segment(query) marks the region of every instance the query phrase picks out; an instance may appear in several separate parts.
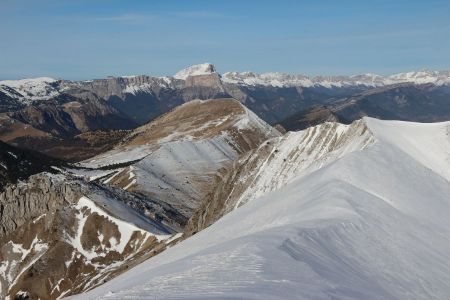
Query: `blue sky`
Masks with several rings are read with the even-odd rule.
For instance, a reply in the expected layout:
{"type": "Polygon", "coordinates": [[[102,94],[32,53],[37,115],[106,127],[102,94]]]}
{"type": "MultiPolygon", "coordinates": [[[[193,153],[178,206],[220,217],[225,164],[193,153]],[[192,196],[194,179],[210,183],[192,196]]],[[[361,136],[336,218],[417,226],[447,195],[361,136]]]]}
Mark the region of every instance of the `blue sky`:
{"type": "Polygon", "coordinates": [[[41,76],[51,76],[56,78],[79,79],[101,78],[106,76],[143,74],[156,75],[171,75],[180,69],[193,64],[208,62],[215,64],[219,72],[252,70],[257,72],[276,71],[314,75],[356,74],[370,72],[385,74],[426,68],[439,70],[450,69],[450,1],[424,0],[317,1],[285,0],[271,1],[199,0],[161,1],[73,0],[0,0],[0,79],[12,79],[41,76]]]}

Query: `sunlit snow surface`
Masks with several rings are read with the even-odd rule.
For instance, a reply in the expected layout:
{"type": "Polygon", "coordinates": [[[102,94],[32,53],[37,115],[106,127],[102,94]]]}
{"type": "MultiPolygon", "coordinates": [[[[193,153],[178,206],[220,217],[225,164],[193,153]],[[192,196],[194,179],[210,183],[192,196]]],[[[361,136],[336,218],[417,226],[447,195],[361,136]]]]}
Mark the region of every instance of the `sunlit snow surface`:
{"type": "Polygon", "coordinates": [[[179,71],[174,76],[174,78],[179,79],[185,80],[186,79],[190,76],[206,75],[211,74],[216,72],[215,68],[212,64],[208,63],[204,63],[202,64],[194,65],[179,71]]]}
{"type": "Polygon", "coordinates": [[[306,176],[300,176],[277,190],[248,202],[199,233],[87,294],[80,295],[79,299],[259,299],[447,299],[450,294],[450,179],[448,172],[450,168],[450,123],[422,124],[364,119],[376,140],[363,150],[350,152],[306,176]]]}
{"type": "Polygon", "coordinates": [[[26,102],[34,100],[41,100],[48,99],[55,96],[59,95],[60,91],[51,84],[56,83],[57,80],[47,77],[41,77],[37,78],[16,80],[8,80],[0,81],[0,91],[13,98],[18,98],[26,102]],[[14,89],[13,92],[3,87],[8,87],[14,89]]]}

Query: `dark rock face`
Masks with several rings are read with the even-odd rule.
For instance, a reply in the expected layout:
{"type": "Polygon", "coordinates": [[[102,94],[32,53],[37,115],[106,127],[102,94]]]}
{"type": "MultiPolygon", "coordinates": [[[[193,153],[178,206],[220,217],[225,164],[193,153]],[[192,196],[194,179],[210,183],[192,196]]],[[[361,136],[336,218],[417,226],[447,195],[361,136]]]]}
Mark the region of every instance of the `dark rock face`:
{"type": "Polygon", "coordinates": [[[91,84],[92,92],[107,99],[107,103],[138,124],[144,124],[169,111],[175,107],[191,100],[198,99],[210,99],[227,97],[228,95],[223,88],[218,74],[212,74],[189,77],[185,80],[172,79],[169,83],[160,78],[145,76],[139,76],[131,78],[112,78],[105,80],[96,80],[91,84]],[[96,89],[100,86],[100,92],[96,89]]]}
{"type": "Polygon", "coordinates": [[[281,125],[288,130],[301,130],[314,125],[327,121],[338,121],[342,123],[350,123],[365,116],[389,120],[399,120],[421,122],[436,122],[450,120],[450,92],[447,86],[440,87],[429,84],[425,85],[399,84],[366,91],[354,96],[345,98],[339,101],[323,106],[316,106],[297,113],[280,122],[281,125]]]}
{"type": "Polygon", "coordinates": [[[137,124],[130,120],[104,101],[96,98],[88,99],[79,99],[72,96],[61,96],[51,100],[26,107],[11,114],[12,118],[32,126],[37,129],[50,133],[55,136],[62,137],[70,137],[83,132],[105,129],[113,130],[118,129],[127,129],[135,127],[137,124]],[[70,99],[73,101],[66,102],[70,99]]]}
{"type": "MultiPolygon", "coordinates": [[[[7,94],[2,91],[0,91],[0,113],[12,111],[19,109],[24,106],[24,105],[12,97],[8,96],[7,94]]],[[[14,94],[16,92],[12,89],[8,89],[10,93],[14,94]]]]}
{"type": "Polygon", "coordinates": [[[338,117],[331,109],[326,106],[315,106],[309,109],[301,111],[287,118],[280,123],[281,126],[287,130],[291,131],[302,130],[312,126],[314,126],[324,122],[329,122],[336,121],[342,123],[348,123],[338,117]]]}
{"type": "Polygon", "coordinates": [[[369,116],[381,119],[390,119],[421,122],[433,122],[449,120],[450,116],[450,94],[447,90],[431,85],[424,85],[420,86],[414,85],[400,85],[391,87],[391,88],[364,94],[348,99],[346,103],[336,106],[335,112],[337,115],[350,122],[363,116],[369,116]]]}
{"type": "Polygon", "coordinates": [[[9,183],[13,183],[25,179],[34,174],[45,171],[50,172],[56,172],[51,166],[59,167],[64,164],[59,160],[50,158],[37,152],[18,149],[0,141],[0,192],[9,183]]]}
{"type": "Polygon", "coordinates": [[[227,85],[226,90],[235,98],[239,100],[264,120],[271,124],[276,124],[290,116],[295,112],[301,111],[314,105],[333,103],[337,101],[343,95],[352,95],[354,89],[326,89],[320,88],[282,87],[260,86],[241,86],[227,85]]]}
{"type": "Polygon", "coordinates": [[[117,110],[121,112],[131,120],[137,124],[143,124],[159,116],[173,108],[184,103],[176,91],[168,89],[160,92],[162,93],[158,96],[151,93],[141,92],[134,94],[126,94],[122,100],[119,96],[111,96],[108,101],[109,104],[117,110]]]}

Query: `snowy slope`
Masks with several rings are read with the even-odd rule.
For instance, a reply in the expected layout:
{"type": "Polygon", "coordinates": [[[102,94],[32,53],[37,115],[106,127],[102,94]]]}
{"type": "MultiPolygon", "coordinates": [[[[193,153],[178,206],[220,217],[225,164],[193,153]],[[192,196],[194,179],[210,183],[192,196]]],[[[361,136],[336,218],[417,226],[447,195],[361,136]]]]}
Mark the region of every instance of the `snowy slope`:
{"type": "Polygon", "coordinates": [[[174,76],[175,79],[180,79],[185,80],[190,76],[206,75],[216,73],[215,66],[209,63],[204,63],[202,64],[194,65],[179,71],[174,76]]]}
{"type": "Polygon", "coordinates": [[[436,85],[448,85],[450,82],[450,71],[441,71],[423,70],[421,71],[414,71],[402,73],[395,74],[388,77],[388,80],[395,82],[412,82],[418,84],[432,83],[436,85]]]}
{"type": "Polygon", "coordinates": [[[59,95],[59,90],[52,84],[57,82],[57,80],[52,78],[46,77],[35,78],[18,80],[8,80],[0,81],[0,91],[13,98],[18,98],[25,101],[42,100],[48,99],[55,96],[59,95]]]}
{"type": "Polygon", "coordinates": [[[96,170],[89,172],[83,172],[82,176],[90,176],[95,179],[108,174],[101,180],[105,183],[121,187],[126,190],[143,194],[150,199],[160,201],[168,204],[182,214],[186,219],[190,217],[197,207],[204,194],[211,189],[212,180],[218,169],[233,161],[241,154],[258,146],[267,139],[279,136],[279,132],[263,121],[237,101],[230,99],[216,99],[204,101],[195,100],[178,107],[172,111],[150,123],[136,129],[126,137],[123,142],[110,151],[101,154],[82,163],[84,167],[110,169],[102,172],[96,170]]]}
{"type": "MultiPolygon", "coordinates": [[[[79,299],[220,299],[225,298],[272,299],[446,299],[450,293],[450,183],[445,171],[450,169],[450,152],[449,123],[419,124],[390,121],[380,121],[367,118],[363,120],[375,139],[370,145],[334,157],[333,161],[305,176],[299,175],[278,189],[248,202],[199,233],[87,294],[79,295],[79,299]]],[[[281,179],[274,175],[274,182],[281,179]]]]}
{"type": "MultiPolygon", "coordinates": [[[[237,141],[239,136],[235,134],[248,131],[270,137],[279,136],[278,132],[237,101],[232,99],[215,99],[213,100],[195,100],[188,102],[165,115],[155,121],[137,128],[125,138],[125,142],[117,146],[112,150],[85,161],[81,165],[85,167],[95,168],[141,160],[151,154],[157,158],[157,149],[163,148],[162,152],[173,151],[163,149],[177,145],[183,145],[182,147],[193,148],[189,151],[204,151],[205,159],[210,155],[218,155],[217,162],[236,158],[237,153],[246,151],[237,141]],[[207,149],[201,150],[202,145],[207,149]]],[[[184,155],[175,151],[173,156],[184,155]]]]}
{"type": "MultiPolygon", "coordinates": [[[[297,132],[289,132],[281,138],[270,140],[269,143],[272,147],[265,156],[260,149],[267,145],[260,146],[262,147],[249,155],[251,160],[256,160],[254,169],[246,174],[239,182],[249,185],[239,197],[226,205],[232,206],[227,209],[232,209],[237,207],[261,196],[269,192],[280,188],[299,176],[304,176],[354,151],[361,150],[373,143],[374,139],[372,133],[367,127],[364,121],[357,121],[350,125],[346,125],[337,123],[324,123],[312,128],[297,132]]],[[[249,158],[244,158],[247,165],[249,158]]],[[[228,200],[233,199],[230,196],[228,200]]]]}

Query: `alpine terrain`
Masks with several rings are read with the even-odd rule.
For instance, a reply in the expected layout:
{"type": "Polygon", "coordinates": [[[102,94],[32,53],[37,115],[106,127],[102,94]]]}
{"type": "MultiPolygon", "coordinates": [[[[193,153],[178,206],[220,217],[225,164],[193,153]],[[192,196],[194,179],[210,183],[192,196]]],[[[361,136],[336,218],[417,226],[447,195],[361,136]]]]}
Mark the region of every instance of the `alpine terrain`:
{"type": "Polygon", "coordinates": [[[241,157],[216,180],[216,189],[205,198],[205,202],[191,222],[191,230],[198,233],[107,283],[73,299],[221,299],[226,298],[259,299],[444,299],[450,294],[450,220],[450,122],[424,124],[364,118],[349,125],[327,123],[272,139],[241,157]]]}
{"type": "Polygon", "coordinates": [[[238,300],[450,300],[450,1],[437,0],[351,1],[238,1],[144,1],[62,1],[48,0],[20,1],[0,0],[0,300],[238,300]]]}
{"type": "Polygon", "coordinates": [[[180,71],[173,76],[159,77],[143,75],[79,81],[44,78],[0,81],[0,299],[224,299],[446,299],[450,293],[450,73],[443,71],[420,71],[387,76],[372,75],[311,77],[278,73],[228,72],[220,75],[212,64],[199,64],[180,71]]]}
{"type": "Polygon", "coordinates": [[[163,250],[180,237],[189,219],[199,207],[203,196],[211,191],[214,176],[218,170],[228,165],[240,155],[255,148],[268,139],[280,136],[279,132],[263,121],[233,98],[205,101],[193,101],[185,104],[149,123],[130,131],[113,149],[79,164],[68,164],[25,150],[19,150],[5,144],[2,164],[5,183],[10,182],[0,195],[0,285],[1,297],[11,298],[54,299],[88,290],[102,283],[163,250]]]}
{"type": "Polygon", "coordinates": [[[450,72],[425,70],[385,76],[366,74],[350,76],[320,76],[312,77],[282,73],[226,72],[220,75],[213,64],[205,63],[186,68],[171,76],[158,77],[146,75],[127,76],[79,81],[75,81],[45,77],[28,79],[0,81],[0,140],[19,147],[38,151],[51,156],[74,162],[86,159],[111,149],[129,130],[146,123],[188,101],[199,99],[233,98],[239,101],[270,125],[280,124],[289,130],[303,129],[326,120],[335,120],[348,123],[365,116],[387,119],[426,122],[446,121],[450,119],[447,101],[450,96],[450,72]]]}

